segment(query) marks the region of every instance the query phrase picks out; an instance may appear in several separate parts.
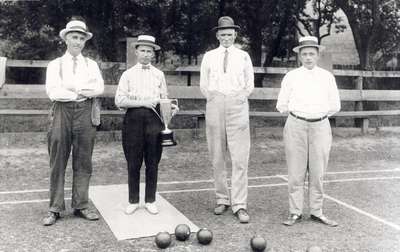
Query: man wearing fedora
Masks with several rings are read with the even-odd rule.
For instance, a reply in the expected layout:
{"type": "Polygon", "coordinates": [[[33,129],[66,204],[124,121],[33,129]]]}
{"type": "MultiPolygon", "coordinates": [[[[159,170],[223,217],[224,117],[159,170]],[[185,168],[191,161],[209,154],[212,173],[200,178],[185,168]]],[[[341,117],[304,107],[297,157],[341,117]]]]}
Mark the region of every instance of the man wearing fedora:
{"type": "Polygon", "coordinates": [[[289,114],[285,124],[283,136],[288,169],[289,217],[283,224],[291,226],[301,221],[303,212],[304,191],[306,176],[308,172],[308,179],[310,214],[311,220],[333,227],[339,225],[334,221],[329,219],[322,213],[323,197],[323,175],[327,168],[332,139],[331,127],[328,118],[340,110],[340,99],[334,76],[329,72],[317,66],[320,51],[325,48],[318,44],[318,38],[311,36],[299,38],[299,45],[292,49],[297,53],[302,66],[287,73],[282,81],[276,107],[279,112],[289,114]]]}
{"type": "Polygon", "coordinates": [[[90,178],[92,173],[92,154],[95,140],[96,128],[92,121],[92,99],[103,93],[104,84],[97,62],[83,56],[81,52],[85,45],[86,41],[93,37],[87,29],[85,22],[73,18],[59,34],[65,43],[67,48],[65,54],[49,63],[46,74],[46,91],[53,104],[51,111],[51,121],[48,136],[48,148],[50,159],[50,206],[48,214],[42,221],[45,226],[53,225],[60,216],[60,212],[65,210],[64,193],[65,171],[72,148],[72,166],[73,174],[71,206],[74,210],[74,215],[89,220],[98,220],[99,216],[93,211],[89,209],[88,191],[90,178]]]}
{"type": "MultiPolygon", "coordinates": [[[[166,80],[163,72],[154,67],[151,63],[156,51],[161,49],[155,42],[155,37],[148,35],[140,35],[134,44],[138,63],[124,72],[120,79],[116,93],[115,100],[115,104],[120,108],[126,109],[122,130],[122,144],[125,157],[127,161],[128,175],[129,204],[126,208],[125,213],[130,214],[134,213],[139,207],[140,171],[144,159],[146,168],[145,173],[145,207],[148,212],[155,215],[159,212],[156,202],[156,195],[158,171],[158,167],[162,153],[160,134],[164,127],[160,117],[159,99],[168,98],[166,80]]],[[[175,113],[178,107],[173,107],[175,113]]]]}
{"type": "Polygon", "coordinates": [[[206,110],[206,136],[215,179],[216,199],[216,206],[213,213],[220,215],[230,207],[241,223],[248,223],[250,218],[247,210],[248,180],[247,176],[250,146],[249,117],[248,97],[254,88],[254,75],[252,63],[248,53],[235,47],[234,44],[239,26],[235,25],[232,17],[224,16],[219,18],[217,27],[215,27],[216,37],[219,42],[219,47],[207,52],[204,56],[201,64],[200,83],[200,90],[207,99],[206,110]],[[228,189],[227,178],[227,167],[228,151],[232,162],[231,193],[228,189]]]}

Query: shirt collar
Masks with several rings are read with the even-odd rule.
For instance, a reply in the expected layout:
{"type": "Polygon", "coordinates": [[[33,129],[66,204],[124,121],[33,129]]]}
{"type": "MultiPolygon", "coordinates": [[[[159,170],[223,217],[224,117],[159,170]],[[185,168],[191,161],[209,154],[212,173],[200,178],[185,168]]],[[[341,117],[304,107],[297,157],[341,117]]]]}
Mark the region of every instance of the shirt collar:
{"type": "Polygon", "coordinates": [[[309,73],[316,73],[314,72],[318,71],[318,66],[316,65],[315,67],[311,69],[307,69],[306,67],[302,66],[300,67],[304,70],[302,71],[305,71],[309,73]]]}
{"type": "Polygon", "coordinates": [[[142,66],[149,66],[151,68],[152,67],[151,63],[150,63],[146,65],[142,64],[138,62],[135,66],[138,68],[142,68],[142,66]]]}
{"type": "MultiPolygon", "coordinates": [[[[67,50],[66,53],[64,55],[65,58],[68,59],[72,60],[74,56],[72,56],[67,50]]],[[[82,54],[78,54],[80,55],[76,56],[78,60],[78,61],[83,59],[83,55],[82,54]]]]}
{"type": "Polygon", "coordinates": [[[231,47],[226,48],[221,45],[220,45],[218,49],[219,50],[222,52],[225,52],[225,50],[228,50],[229,53],[231,53],[233,49],[234,50],[235,49],[234,45],[230,46],[231,47]]]}

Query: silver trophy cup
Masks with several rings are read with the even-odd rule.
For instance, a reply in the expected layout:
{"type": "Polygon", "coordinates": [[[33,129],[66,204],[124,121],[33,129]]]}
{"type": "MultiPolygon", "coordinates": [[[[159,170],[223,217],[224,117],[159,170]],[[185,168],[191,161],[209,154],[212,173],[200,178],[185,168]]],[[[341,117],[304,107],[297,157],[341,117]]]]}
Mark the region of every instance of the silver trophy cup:
{"type": "Polygon", "coordinates": [[[178,107],[178,100],[176,99],[161,99],[160,102],[160,107],[161,117],[165,127],[165,129],[161,131],[161,145],[165,147],[169,146],[173,146],[177,145],[177,143],[174,138],[173,131],[168,128],[168,124],[169,124],[172,118],[172,104],[174,104],[178,107]]]}

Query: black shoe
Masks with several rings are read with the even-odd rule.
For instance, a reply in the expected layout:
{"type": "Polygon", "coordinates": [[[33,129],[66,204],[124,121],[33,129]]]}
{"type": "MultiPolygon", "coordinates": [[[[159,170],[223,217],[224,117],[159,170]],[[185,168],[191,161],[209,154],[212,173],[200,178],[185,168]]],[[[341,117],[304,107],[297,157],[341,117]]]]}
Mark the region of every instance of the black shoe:
{"type": "Polygon", "coordinates": [[[74,213],[75,216],[83,218],[87,220],[94,221],[99,219],[99,215],[94,212],[89,210],[90,209],[76,209],[75,208],[74,213]]]}
{"type": "Polygon", "coordinates": [[[310,215],[310,219],[317,222],[324,224],[331,227],[335,227],[338,226],[338,223],[334,221],[327,218],[328,217],[322,216],[318,217],[314,215],[310,215]]]}
{"type": "Polygon", "coordinates": [[[47,215],[43,220],[43,225],[46,226],[50,226],[56,223],[56,221],[60,218],[60,214],[57,212],[53,212],[49,211],[47,215]]]}
{"type": "Polygon", "coordinates": [[[293,226],[295,224],[300,222],[302,218],[302,215],[292,214],[288,217],[289,218],[282,223],[282,224],[288,226],[293,226]]]}

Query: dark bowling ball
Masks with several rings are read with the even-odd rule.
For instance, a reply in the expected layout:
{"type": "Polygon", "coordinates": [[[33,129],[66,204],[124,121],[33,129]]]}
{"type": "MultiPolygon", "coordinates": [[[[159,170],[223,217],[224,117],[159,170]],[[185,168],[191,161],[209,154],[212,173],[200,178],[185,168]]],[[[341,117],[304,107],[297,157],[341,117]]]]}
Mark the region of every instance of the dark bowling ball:
{"type": "Polygon", "coordinates": [[[167,248],[171,243],[171,237],[169,233],[167,232],[160,232],[156,235],[155,240],[156,246],[162,249],[167,248]]]}
{"type": "Polygon", "coordinates": [[[175,233],[176,239],[180,241],[184,241],[188,239],[190,235],[190,229],[188,225],[184,224],[179,224],[175,229],[175,233]]]}
{"type": "Polygon", "coordinates": [[[306,249],[308,250],[305,251],[310,252],[322,252],[322,249],[320,247],[316,246],[312,246],[306,249]]]}
{"type": "Polygon", "coordinates": [[[197,238],[199,243],[205,245],[209,244],[212,241],[213,237],[213,233],[209,230],[205,228],[201,228],[197,233],[197,238]]]}
{"type": "Polygon", "coordinates": [[[255,236],[251,238],[250,243],[252,250],[256,252],[261,252],[265,250],[267,246],[267,242],[266,241],[263,237],[259,236],[255,236]]]}

